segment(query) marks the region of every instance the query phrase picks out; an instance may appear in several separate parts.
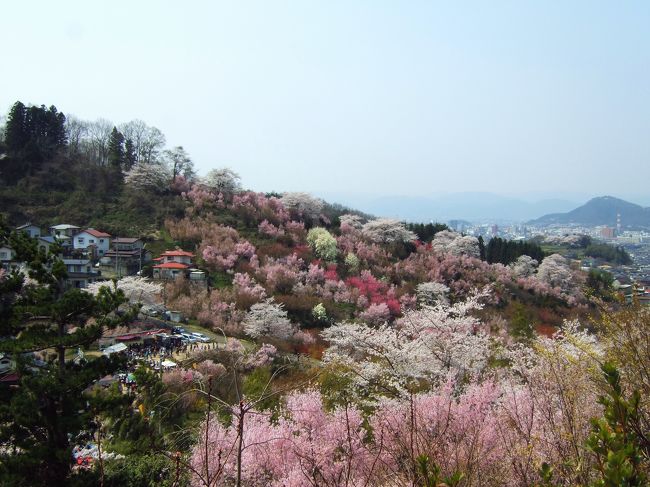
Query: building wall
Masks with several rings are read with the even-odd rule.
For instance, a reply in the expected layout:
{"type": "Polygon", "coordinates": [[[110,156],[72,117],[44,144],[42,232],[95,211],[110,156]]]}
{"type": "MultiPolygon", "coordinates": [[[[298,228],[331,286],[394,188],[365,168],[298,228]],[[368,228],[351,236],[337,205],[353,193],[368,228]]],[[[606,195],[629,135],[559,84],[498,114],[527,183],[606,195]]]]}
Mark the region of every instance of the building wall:
{"type": "Polygon", "coordinates": [[[101,256],[109,250],[110,244],[110,237],[96,237],[90,234],[85,232],[81,232],[73,237],[73,247],[76,249],[87,249],[89,245],[96,245],[98,255],[101,256]]]}

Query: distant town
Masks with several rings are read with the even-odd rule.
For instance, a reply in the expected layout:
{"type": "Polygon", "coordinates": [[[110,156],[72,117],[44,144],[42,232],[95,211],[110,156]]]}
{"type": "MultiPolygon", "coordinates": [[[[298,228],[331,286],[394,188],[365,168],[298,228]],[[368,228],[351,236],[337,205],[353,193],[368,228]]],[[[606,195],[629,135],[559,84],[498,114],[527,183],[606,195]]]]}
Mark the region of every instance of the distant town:
{"type": "MultiPolygon", "coordinates": [[[[603,225],[591,226],[572,224],[554,224],[543,226],[515,223],[507,225],[490,223],[472,223],[460,220],[453,220],[447,223],[453,230],[476,237],[482,236],[486,241],[494,237],[498,237],[509,240],[519,240],[554,241],[559,242],[571,236],[584,235],[611,245],[621,247],[629,254],[633,261],[631,265],[615,265],[609,264],[601,266],[611,273],[620,283],[645,282],[650,281],[650,230],[627,230],[623,228],[620,219],[616,226],[607,226],[603,225]]],[[[583,267],[591,267],[596,263],[591,260],[582,261],[583,267]]]]}

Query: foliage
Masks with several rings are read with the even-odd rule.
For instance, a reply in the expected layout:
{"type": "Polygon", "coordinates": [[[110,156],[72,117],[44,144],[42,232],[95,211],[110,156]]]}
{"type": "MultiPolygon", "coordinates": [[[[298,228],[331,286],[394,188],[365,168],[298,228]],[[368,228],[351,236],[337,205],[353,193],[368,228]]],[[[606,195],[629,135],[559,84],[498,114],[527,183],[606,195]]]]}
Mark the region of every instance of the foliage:
{"type": "MultiPolygon", "coordinates": [[[[0,325],[0,350],[13,358],[20,378],[18,388],[6,392],[0,411],[0,443],[3,468],[0,472],[9,485],[14,475],[30,476],[37,483],[64,484],[72,469],[71,439],[87,427],[92,413],[82,392],[95,380],[115,369],[119,365],[104,358],[90,362],[71,363],[66,360],[66,351],[87,346],[101,336],[102,330],[124,324],[134,317],[137,309],[124,313],[116,313],[126,299],[121,290],[104,287],[94,296],[76,289],[66,289],[64,285],[65,269],[61,261],[51,254],[46,255],[38,247],[36,241],[19,232],[11,235],[10,240],[19,260],[28,263],[29,282],[14,271],[8,282],[12,283],[12,289],[2,289],[11,293],[11,306],[2,313],[0,325]],[[54,351],[51,359],[41,365],[36,360],[36,353],[54,351]]],[[[93,401],[93,407],[102,407],[93,401]]]]}
{"type": "Polygon", "coordinates": [[[311,229],[310,229],[307,235],[307,242],[318,257],[328,261],[334,261],[338,253],[336,239],[325,229],[321,227],[316,227],[311,229]]]}
{"type": "Polygon", "coordinates": [[[595,258],[599,258],[618,265],[626,265],[632,262],[630,255],[626,252],[624,248],[618,246],[614,246],[604,243],[591,243],[584,249],[584,254],[595,258]]]}
{"type": "Polygon", "coordinates": [[[610,487],[621,486],[638,486],[647,485],[647,453],[642,447],[639,433],[641,429],[639,412],[640,394],[636,389],[628,400],[624,397],[619,373],[611,363],[605,363],[601,368],[606,381],[606,395],[599,396],[599,403],[603,405],[604,409],[603,417],[592,421],[593,430],[587,441],[587,446],[597,457],[597,467],[602,477],[593,485],[610,487]]]}
{"type": "Polygon", "coordinates": [[[540,263],[544,257],[544,253],[539,245],[533,242],[505,240],[498,237],[490,239],[486,248],[486,253],[485,258],[490,264],[497,263],[508,265],[514,262],[521,256],[528,256],[540,263]]]}
{"type": "Polygon", "coordinates": [[[422,242],[427,243],[431,242],[437,232],[450,229],[447,225],[439,223],[426,223],[428,224],[420,223],[409,223],[405,225],[409,231],[414,232],[417,236],[418,240],[422,242]]]}
{"type": "Polygon", "coordinates": [[[187,482],[186,475],[182,470],[177,471],[177,467],[173,461],[163,455],[149,454],[138,455],[134,454],[121,459],[110,460],[106,462],[104,483],[105,487],[174,487],[179,485],[178,481],[187,482]]]}

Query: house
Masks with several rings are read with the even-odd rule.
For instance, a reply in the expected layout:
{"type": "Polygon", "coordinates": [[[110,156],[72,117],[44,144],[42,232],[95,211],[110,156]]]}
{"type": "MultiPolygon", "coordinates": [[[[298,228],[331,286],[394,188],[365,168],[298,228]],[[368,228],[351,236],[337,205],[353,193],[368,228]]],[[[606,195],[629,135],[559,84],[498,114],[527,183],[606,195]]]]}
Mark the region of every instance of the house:
{"type": "Polygon", "coordinates": [[[58,238],[61,240],[67,240],[67,238],[72,238],[80,229],[80,227],[74,225],[66,224],[60,224],[49,227],[49,231],[50,235],[58,238]]]}
{"type": "Polygon", "coordinates": [[[37,238],[41,236],[41,231],[40,227],[37,226],[30,223],[25,224],[15,228],[18,231],[22,231],[32,238],[37,238]]]}
{"type": "Polygon", "coordinates": [[[182,274],[187,275],[192,265],[193,253],[178,249],[164,252],[159,258],[153,260],[160,263],[153,266],[153,279],[174,279],[182,274]]]}
{"type": "Polygon", "coordinates": [[[46,254],[50,254],[50,250],[53,245],[57,244],[61,245],[64,251],[70,246],[70,242],[63,244],[55,237],[51,236],[42,236],[37,239],[39,250],[43,250],[46,254]]]}
{"type": "Polygon", "coordinates": [[[135,275],[142,269],[142,265],[151,261],[152,257],[151,252],[145,249],[143,241],[138,238],[133,238],[119,237],[112,240],[111,248],[106,252],[100,260],[100,264],[103,271],[107,274],[114,273],[118,276],[131,275],[135,275]]]}
{"type": "Polygon", "coordinates": [[[92,247],[93,253],[93,257],[102,257],[109,250],[111,235],[91,228],[78,232],[73,238],[73,248],[79,250],[79,249],[89,251],[92,247]]]}
{"type": "Polygon", "coordinates": [[[193,252],[189,252],[179,249],[169,251],[165,251],[159,258],[154,260],[161,260],[161,263],[168,263],[172,262],[185,264],[189,266],[192,264],[192,260],[194,256],[193,252]]]}
{"type": "Polygon", "coordinates": [[[8,270],[10,269],[10,265],[15,257],[15,253],[13,249],[7,246],[0,246],[0,268],[8,270]]]}
{"type": "Polygon", "coordinates": [[[5,374],[15,369],[15,363],[8,354],[0,353],[0,374],[5,374]]]}
{"type": "Polygon", "coordinates": [[[91,283],[101,280],[101,273],[93,268],[90,259],[63,259],[63,262],[66,267],[67,273],[66,285],[69,287],[80,288],[86,288],[91,283]]]}

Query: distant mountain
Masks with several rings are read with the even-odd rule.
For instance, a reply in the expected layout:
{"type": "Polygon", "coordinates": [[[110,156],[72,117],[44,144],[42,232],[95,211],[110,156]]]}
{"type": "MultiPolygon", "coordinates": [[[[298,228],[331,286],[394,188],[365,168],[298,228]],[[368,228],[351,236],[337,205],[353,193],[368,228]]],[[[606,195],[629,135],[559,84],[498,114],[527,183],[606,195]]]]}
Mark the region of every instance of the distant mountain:
{"type": "Polygon", "coordinates": [[[377,197],[356,195],[334,194],[319,194],[327,200],[332,200],[377,216],[390,217],[416,222],[427,222],[431,221],[446,222],[450,220],[467,220],[475,222],[525,221],[546,213],[568,211],[576,206],[575,202],[558,199],[547,199],[535,202],[530,202],[515,198],[502,196],[490,193],[471,192],[434,196],[393,196],[377,197]]]}
{"type": "Polygon", "coordinates": [[[617,215],[620,215],[622,228],[650,228],[650,209],[610,196],[604,196],[591,199],[585,204],[566,213],[551,213],[528,223],[541,226],[556,224],[576,224],[590,226],[606,225],[612,227],[617,224],[617,215]]]}

